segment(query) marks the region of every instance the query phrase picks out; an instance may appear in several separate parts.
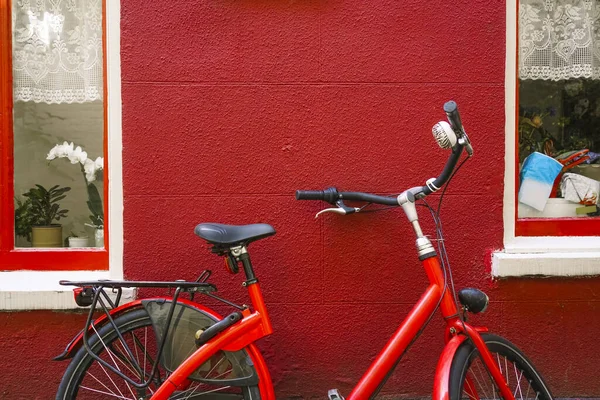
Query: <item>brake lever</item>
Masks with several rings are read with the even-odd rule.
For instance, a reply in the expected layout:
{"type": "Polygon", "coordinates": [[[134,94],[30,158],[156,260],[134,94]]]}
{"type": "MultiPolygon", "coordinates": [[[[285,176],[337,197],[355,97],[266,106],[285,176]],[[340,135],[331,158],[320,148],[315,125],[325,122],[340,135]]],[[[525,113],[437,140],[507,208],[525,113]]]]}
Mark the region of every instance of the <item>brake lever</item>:
{"type": "Polygon", "coordinates": [[[360,212],[360,208],[349,207],[345,205],[341,199],[334,203],[338,206],[334,208],[329,208],[322,210],[315,215],[315,219],[316,219],[322,214],[330,212],[338,214],[343,215],[360,212]]]}
{"type": "Polygon", "coordinates": [[[462,135],[458,140],[459,144],[463,145],[469,157],[473,156],[473,149],[469,138],[463,128],[462,135]]]}

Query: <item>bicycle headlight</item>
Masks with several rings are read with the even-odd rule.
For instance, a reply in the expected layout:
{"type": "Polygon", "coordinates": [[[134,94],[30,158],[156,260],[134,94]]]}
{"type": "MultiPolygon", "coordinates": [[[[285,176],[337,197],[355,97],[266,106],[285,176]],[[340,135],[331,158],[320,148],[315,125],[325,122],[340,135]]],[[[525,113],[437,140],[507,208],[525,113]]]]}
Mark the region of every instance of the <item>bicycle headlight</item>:
{"type": "Polygon", "coordinates": [[[432,133],[435,139],[438,144],[442,149],[446,149],[451,148],[456,145],[457,141],[457,137],[454,131],[451,127],[449,123],[444,121],[440,121],[434,125],[432,129],[432,133]]]}

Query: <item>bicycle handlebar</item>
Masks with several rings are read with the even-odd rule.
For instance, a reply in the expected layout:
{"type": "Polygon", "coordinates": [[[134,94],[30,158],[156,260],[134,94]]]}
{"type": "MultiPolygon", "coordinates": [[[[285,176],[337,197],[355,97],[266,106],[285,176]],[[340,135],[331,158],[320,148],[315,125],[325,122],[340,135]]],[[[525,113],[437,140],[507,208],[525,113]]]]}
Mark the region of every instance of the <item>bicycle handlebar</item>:
{"type": "MultiPolygon", "coordinates": [[[[456,102],[449,101],[444,104],[444,110],[450,123],[458,138],[460,139],[452,149],[452,152],[445,165],[441,173],[437,178],[428,180],[425,186],[410,189],[410,191],[417,199],[422,198],[442,188],[451,176],[465,147],[470,156],[473,152],[468,138],[463,128],[462,123],[456,102]]],[[[387,205],[399,205],[397,197],[390,197],[358,192],[338,192],[336,188],[329,188],[322,191],[306,190],[296,190],[296,200],[322,200],[334,205],[338,200],[352,200],[387,205]]]]}
{"type": "Polygon", "coordinates": [[[465,145],[457,144],[453,149],[451,154],[444,167],[441,174],[436,178],[432,181],[428,181],[426,185],[422,187],[423,198],[424,197],[440,189],[447,181],[450,177],[461,155],[465,145]]]}
{"type": "Polygon", "coordinates": [[[396,196],[392,197],[382,196],[367,193],[357,192],[338,192],[336,188],[328,188],[322,191],[314,191],[310,190],[306,191],[302,190],[297,190],[295,195],[297,200],[321,200],[333,204],[339,200],[347,200],[360,201],[379,204],[399,206],[396,196]]]}

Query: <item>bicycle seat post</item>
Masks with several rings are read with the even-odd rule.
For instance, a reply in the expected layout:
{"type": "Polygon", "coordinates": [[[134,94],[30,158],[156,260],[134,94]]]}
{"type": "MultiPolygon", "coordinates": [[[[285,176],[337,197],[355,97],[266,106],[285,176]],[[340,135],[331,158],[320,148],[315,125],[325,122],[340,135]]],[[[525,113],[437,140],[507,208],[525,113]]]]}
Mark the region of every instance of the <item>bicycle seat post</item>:
{"type": "Polygon", "coordinates": [[[246,281],[242,284],[245,286],[258,282],[258,280],[254,273],[253,268],[246,246],[242,245],[230,248],[231,254],[242,263],[243,268],[246,276],[246,281]]]}

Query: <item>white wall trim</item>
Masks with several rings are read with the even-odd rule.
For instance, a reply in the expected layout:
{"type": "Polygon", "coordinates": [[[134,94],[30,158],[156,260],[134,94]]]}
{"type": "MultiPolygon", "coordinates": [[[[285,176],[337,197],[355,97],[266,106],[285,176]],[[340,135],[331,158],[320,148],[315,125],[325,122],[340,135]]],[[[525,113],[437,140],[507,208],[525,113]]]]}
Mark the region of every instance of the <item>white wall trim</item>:
{"type": "Polygon", "coordinates": [[[108,117],[106,121],[108,128],[109,218],[109,271],[0,271],[0,310],[61,309],[78,308],[73,300],[72,287],[63,287],[57,284],[60,279],[74,280],[123,279],[123,199],[122,176],[122,114],[121,91],[120,42],[120,1],[106,0],[106,44],[108,117]]]}
{"type": "Polygon", "coordinates": [[[516,96],[515,92],[516,84],[516,50],[517,42],[516,38],[517,14],[516,9],[517,5],[516,0],[506,0],[506,52],[505,75],[505,165],[504,188],[504,205],[503,209],[504,231],[504,241],[505,245],[514,239],[515,225],[515,198],[514,194],[516,189],[514,177],[515,171],[515,145],[516,137],[514,129],[515,125],[516,103],[516,96]]]}
{"type": "Polygon", "coordinates": [[[107,113],[108,135],[109,194],[109,270],[111,279],[123,279],[124,274],[123,267],[123,185],[122,172],[122,112],[121,79],[120,38],[120,1],[114,1],[106,0],[106,31],[107,83],[108,93],[107,97],[108,105],[107,113]]]}
{"type": "MultiPolygon", "coordinates": [[[[73,298],[73,286],[61,286],[57,283],[61,280],[70,280],[74,281],[89,280],[110,279],[110,271],[11,271],[3,274],[0,280],[0,310],[25,310],[48,309],[79,309],[73,298]]],[[[121,303],[127,302],[134,299],[134,289],[125,288],[123,292],[121,303]]]]}
{"type": "Polygon", "coordinates": [[[600,252],[596,252],[578,253],[557,253],[513,254],[498,252],[494,253],[492,260],[492,276],[496,278],[501,277],[546,276],[561,276],[566,277],[600,275],[600,252]]]}
{"type": "Polygon", "coordinates": [[[494,252],[492,272],[493,276],[498,277],[532,275],[540,275],[575,276],[600,274],[600,237],[515,237],[515,156],[516,135],[515,128],[517,74],[516,66],[517,44],[516,32],[517,22],[517,0],[506,0],[506,52],[505,75],[505,165],[503,211],[504,231],[504,251],[494,252]]]}

